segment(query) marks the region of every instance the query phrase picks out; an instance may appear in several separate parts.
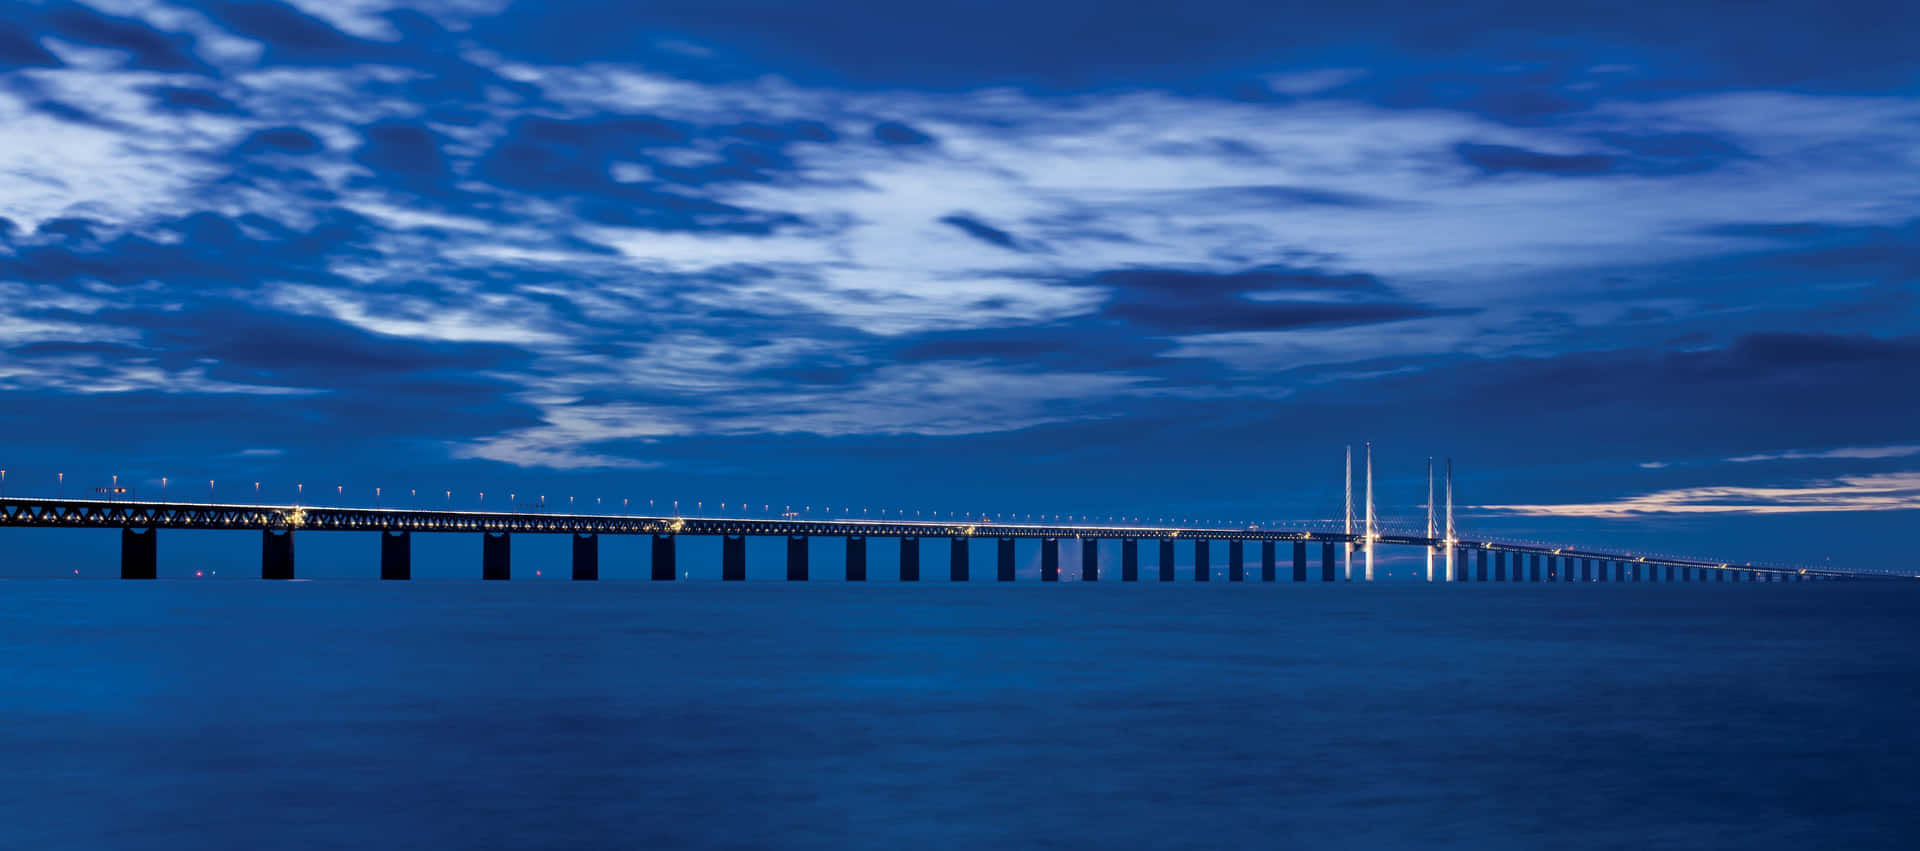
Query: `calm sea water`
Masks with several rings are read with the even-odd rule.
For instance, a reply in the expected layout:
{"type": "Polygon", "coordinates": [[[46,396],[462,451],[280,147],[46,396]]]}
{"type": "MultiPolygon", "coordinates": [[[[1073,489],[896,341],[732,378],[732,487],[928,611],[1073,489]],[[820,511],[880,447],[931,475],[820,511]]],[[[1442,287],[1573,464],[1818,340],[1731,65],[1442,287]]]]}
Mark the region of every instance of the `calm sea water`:
{"type": "Polygon", "coordinates": [[[1406,587],[1255,585],[945,586],[752,584],[0,581],[0,848],[1227,848],[1920,848],[1920,635],[1916,590],[1885,585],[1406,587]]]}

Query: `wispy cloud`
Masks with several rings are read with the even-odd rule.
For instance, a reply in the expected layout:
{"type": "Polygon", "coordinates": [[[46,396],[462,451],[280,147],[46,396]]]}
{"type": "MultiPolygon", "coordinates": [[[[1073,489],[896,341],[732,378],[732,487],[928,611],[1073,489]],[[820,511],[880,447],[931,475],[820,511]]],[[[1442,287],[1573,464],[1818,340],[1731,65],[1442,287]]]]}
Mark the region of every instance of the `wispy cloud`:
{"type": "Polygon", "coordinates": [[[1712,486],[1664,490],[1609,502],[1529,505],[1485,505],[1478,508],[1496,512],[1535,517],[1575,517],[1616,519],[1655,514],[1743,514],[1748,515],[1908,510],[1920,510],[1920,473],[1907,472],[1845,477],[1812,483],[1801,487],[1764,488],[1760,487],[1712,486]]]}
{"type": "Polygon", "coordinates": [[[1791,460],[1845,459],[1884,459],[1908,457],[1920,454],[1920,445],[1908,444],[1871,447],[1850,447],[1822,450],[1792,450],[1748,455],[1728,458],[1728,462],[1739,463],[1791,460]]]}

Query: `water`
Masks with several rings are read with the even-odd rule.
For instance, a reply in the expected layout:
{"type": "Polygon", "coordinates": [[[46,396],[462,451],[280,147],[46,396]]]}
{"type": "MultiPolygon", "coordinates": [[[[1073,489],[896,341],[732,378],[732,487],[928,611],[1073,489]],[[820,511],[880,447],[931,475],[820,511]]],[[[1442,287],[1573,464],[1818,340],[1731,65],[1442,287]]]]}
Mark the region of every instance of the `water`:
{"type": "Polygon", "coordinates": [[[1920,779],[1920,659],[1914,590],[1887,585],[1402,587],[1177,585],[1016,587],[418,582],[158,583],[0,581],[0,848],[980,848],[1914,848],[1920,824],[1910,793],[1920,779]]]}

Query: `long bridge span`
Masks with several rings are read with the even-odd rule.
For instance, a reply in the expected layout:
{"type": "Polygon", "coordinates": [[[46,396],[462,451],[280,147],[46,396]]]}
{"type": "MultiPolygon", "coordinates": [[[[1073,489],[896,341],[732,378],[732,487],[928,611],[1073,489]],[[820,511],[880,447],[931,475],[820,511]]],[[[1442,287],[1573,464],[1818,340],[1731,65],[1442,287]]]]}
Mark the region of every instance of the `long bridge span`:
{"type": "MultiPolygon", "coordinates": [[[[1256,549],[1258,581],[1278,581],[1284,563],[1293,582],[1352,580],[1355,554],[1364,556],[1364,580],[1372,580],[1372,555],[1378,545],[1424,548],[1429,581],[1465,582],[1696,581],[1772,582],[1886,577],[1872,572],[1715,561],[1473,538],[1435,530],[1423,535],[1381,533],[1373,519],[1369,476],[1367,513],[1361,529],[1352,521],[1320,530],[960,520],[781,519],[510,512],[0,497],[0,527],[120,529],[122,578],[156,578],[159,529],[255,531],[262,534],[262,578],[295,578],[295,533],[376,533],[381,537],[380,578],[410,580],[412,534],[470,534],[482,537],[481,578],[501,581],[512,577],[511,540],[514,534],[571,535],[573,579],[598,580],[601,535],[650,535],[653,580],[678,579],[677,541],[687,535],[722,538],[721,579],[745,580],[747,537],[783,537],[787,540],[786,579],[803,582],[813,576],[807,542],[816,536],[846,539],[845,579],[866,581],[868,539],[897,539],[900,543],[899,580],[921,580],[920,540],[947,539],[950,581],[970,580],[970,548],[976,540],[996,547],[996,579],[1014,581],[1016,539],[1040,539],[1042,581],[1059,581],[1061,539],[1080,540],[1082,581],[1104,580],[1097,544],[1102,539],[1121,541],[1120,581],[1141,580],[1140,542],[1157,544],[1157,580],[1176,579],[1176,547],[1190,550],[1193,580],[1210,581],[1215,558],[1221,558],[1231,582],[1250,579],[1248,550],[1256,549]]],[[[1450,485],[1446,529],[1453,528],[1450,485]]]]}

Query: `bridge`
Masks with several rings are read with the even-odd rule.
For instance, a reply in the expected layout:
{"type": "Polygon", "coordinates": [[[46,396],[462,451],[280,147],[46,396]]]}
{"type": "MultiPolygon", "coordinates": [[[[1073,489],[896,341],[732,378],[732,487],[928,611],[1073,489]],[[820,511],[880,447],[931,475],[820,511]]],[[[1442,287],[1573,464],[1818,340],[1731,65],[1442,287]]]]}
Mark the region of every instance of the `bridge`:
{"type": "Polygon", "coordinates": [[[848,542],[843,576],[849,581],[865,581],[868,538],[897,539],[900,543],[899,580],[921,580],[920,540],[947,539],[950,580],[968,581],[970,545],[991,539],[997,550],[997,580],[1014,581],[1016,539],[1040,540],[1042,582],[1059,580],[1061,540],[1080,540],[1082,581],[1103,579],[1096,542],[1117,539],[1123,544],[1119,580],[1140,580],[1139,543],[1157,542],[1158,581],[1175,580],[1176,547],[1190,550],[1193,580],[1210,581],[1216,545],[1223,545],[1229,582],[1248,579],[1247,551],[1257,546],[1260,581],[1276,581],[1281,546],[1287,548],[1293,582],[1352,580],[1354,554],[1363,556],[1368,581],[1375,546],[1417,547],[1427,551],[1429,580],[1458,582],[1713,581],[1775,582],[1884,576],[1865,572],[1743,564],[1476,539],[1344,530],[1280,530],[1113,524],[839,519],[774,519],[531,513],[203,503],[114,501],[0,497],[0,527],[121,529],[121,577],[131,579],[156,578],[159,529],[256,531],[262,535],[262,578],[295,578],[295,533],[377,533],[381,538],[380,578],[410,579],[412,534],[469,534],[482,536],[481,578],[500,581],[512,577],[511,540],[515,534],[571,535],[573,579],[598,580],[600,535],[650,535],[653,580],[677,579],[677,540],[688,535],[722,538],[722,580],[744,580],[747,536],[785,537],[787,579],[802,582],[812,576],[807,543],[813,537],[840,537],[848,542]],[[1436,553],[1445,559],[1445,574],[1435,574],[1436,553]]]}
{"type": "Polygon", "coordinates": [[[1887,577],[1879,572],[1726,562],[1462,537],[1454,526],[1452,461],[1445,464],[1444,523],[1437,512],[1433,462],[1428,458],[1425,533],[1384,532],[1375,511],[1371,445],[1366,446],[1363,514],[1355,517],[1352,448],[1346,452],[1345,519],[1336,527],[1272,530],[1255,526],[1233,527],[1002,521],[990,518],[933,520],[812,519],[437,510],[359,507],[0,497],[0,527],[63,528],[116,528],[121,530],[121,578],[156,579],[159,529],[259,531],[262,537],[262,579],[295,579],[295,532],[378,533],[381,541],[380,578],[410,580],[412,534],[478,534],[482,539],[481,579],[506,580],[512,577],[511,540],[514,534],[570,535],[574,580],[598,580],[601,535],[650,535],[652,580],[678,579],[677,542],[683,536],[719,537],[722,542],[721,580],[746,579],[746,537],[780,537],[786,540],[786,578],[803,582],[812,576],[808,543],[815,536],[846,539],[845,580],[866,581],[868,539],[898,539],[900,581],[921,580],[921,539],[947,539],[950,581],[970,581],[970,548],[974,540],[994,540],[997,581],[1015,580],[1015,541],[1025,538],[1041,541],[1041,581],[1059,581],[1061,539],[1081,542],[1081,581],[1100,580],[1099,540],[1121,541],[1120,581],[1140,581],[1139,543],[1157,542],[1159,582],[1176,580],[1176,546],[1190,547],[1193,581],[1211,581],[1213,545],[1222,542],[1229,582],[1246,581],[1248,544],[1258,545],[1260,581],[1277,581],[1281,545],[1289,547],[1293,582],[1354,580],[1354,554],[1362,555],[1362,581],[1373,581],[1377,546],[1419,547],[1426,552],[1426,580],[1452,582],[1772,582],[1887,577]],[[1444,564],[1436,574],[1436,553],[1444,564]]]}

